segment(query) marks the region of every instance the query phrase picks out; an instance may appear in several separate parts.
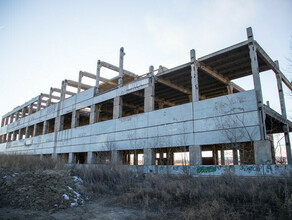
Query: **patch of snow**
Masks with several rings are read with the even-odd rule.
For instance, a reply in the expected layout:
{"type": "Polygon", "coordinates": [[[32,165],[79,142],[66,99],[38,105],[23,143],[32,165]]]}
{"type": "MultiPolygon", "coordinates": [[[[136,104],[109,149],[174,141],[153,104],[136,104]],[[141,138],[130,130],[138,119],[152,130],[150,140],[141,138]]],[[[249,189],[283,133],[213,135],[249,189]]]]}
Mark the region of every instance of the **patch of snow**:
{"type": "Polygon", "coordinates": [[[66,200],[69,200],[69,196],[65,194],[63,194],[63,198],[66,200]]]}
{"type": "Polygon", "coordinates": [[[54,204],[54,207],[58,207],[58,204],[54,204]]]}
{"type": "Polygon", "coordinates": [[[8,177],[6,176],[2,177],[5,179],[8,177]]]}
{"type": "Polygon", "coordinates": [[[69,186],[66,187],[70,190],[74,190],[69,186]]]}
{"type": "Polygon", "coordinates": [[[72,177],[74,181],[76,186],[79,187],[80,187],[81,184],[83,184],[83,181],[80,177],[76,176],[72,176],[72,177]]]}

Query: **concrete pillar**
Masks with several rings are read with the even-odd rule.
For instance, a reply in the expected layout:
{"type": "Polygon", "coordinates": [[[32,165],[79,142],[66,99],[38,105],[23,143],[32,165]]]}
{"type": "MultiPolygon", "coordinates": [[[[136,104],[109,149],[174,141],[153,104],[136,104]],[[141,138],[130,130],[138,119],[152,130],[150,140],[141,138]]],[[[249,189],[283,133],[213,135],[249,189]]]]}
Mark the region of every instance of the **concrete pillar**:
{"type": "Polygon", "coordinates": [[[90,120],[90,124],[93,124],[97,122],[98,109],[98,105],[97,104],[93,104],[94,105],[91,105],[90,120]]]}
{"type": "Polygon", "coordinates": [[[38,134],[38,126],[36,123],[34,126],[33,133],[33,137],[37,136],[38,134]]]}
{"type": "Polygon", "coordinates": [[[32,103],[27,107],[29,107],[28,111],[28,115],[31,115],[33,112],[33,103],[32,103]]]}
{"type": "Polygon", "coordinates": [[[23,135],[23,130],[21,129],[19,129],[19,133],[18,140],[21,140],[23,135]]]}
{"type": "Polygon", "coordinates": [[[44,120],[43,129],[43,134],[47,134],[49,129],[49,124],[47,120],[45,122],[44,120]]]}
{"type": "Polygon", "coordinates": [[[25,138],[28,138],[30,133],[30,128],[28,127],[26,127],[25,134],[25,138]]]}
{"type": "Polygon", "coordinates": [[[149,67],[150,77],[150,82],[148,87],[144,89],[144,112],[149,112],[154,110],[155,106],[155,100],[154,102],[155,96],[155,86],[154,71],[154,67],[152,66],[149,67]]]}
{"type": "Polygon", "coordinates": [[[41,94],[38,96],[37,107],[36,111],[39,111],[41,108],[42,102],[43,94],[41,94]]]}
{"type": "Polygon", "coordinates": [[[199,145],[195,146],[189,146],[189,153],[190,161],[190,165],[202,165],[202,159],[201,146],[199,145]]]}
{"type": "Polygon", "coordinates": [[[266,140],[263,140],[259,141],[255,141],[254,144],[254,153],[255,163],[258,164],[271,164],[272,162],[272,158],[271,145],[270,141],[266,140]]]}
{"type": "Polygon", "coordinates": [[[76,161],[75,154],[73,153],[69,153],[68,162],[70,164],[74,164],[76,161]]]}
{"type": "Polygon", "coordinates": [[[64,117],[62,116],[57,116],[55,119],[54,133],[55,132],[57,132],[63,130],[64,122],[64,117]]]}
{"type": "Polygon", "coordinates": [[[40,160],[43,160],[44,157],[43,154],[40,154],[40,160]]]}
{"type": "Polygon", "coordinates": [[[191,65],[191,74],[192,92],[192,101],[193,103],[199,101],[199,93],[198,76],[198,70],[195,51],[193,48],[190,52],[191,60],[192,64],[191,65]]]}
{"type": "Polygon", "coordinates": [[[101,66],[101,62],[99,59],[97,62],[96,78],[96,85],[95,94],[98,94],[99,92],[99,86],[100,74],[101,66]]]}
{"type": "Polygon", "coordinates": [[[25,106],[22,110],[21,117],[24,118],[25,116],[26,107],[25,106]]]}
{"type": "Polygon", "coordinates": [[[225,165],[225,158],[224,149],[221,149],[221,165],[225,165]]]}
{"type": "Polygon", "coordinates": [[[66,94],[67,80],[63,80],[65,81],[62,81],[61,89],[61,93],[60,96],[62,102],[65,98],[66,96],[66,94]]]}
{"type": "Polygon", "coordinates": [[[233,165],[238,165],[238,153],[237,148],[233,149],[232,148],[233,154],[233,165]]]}
{"type": "Polygon", "coordinates": [[[134,150],[134,165],[138,165],[138,155],[137,150],[134,150]]]}
{"type": "Polygon", "coordinates": [[[47,106],[47,107],[51,105],[53,92],[53,88],[51,86],[50,90],[49,97],[46,104],[47,106]]]}
{"type": "Polygon", "coordinates": [[[154,150],[150,148],[146,148],[145,150],[144,148],[144,165],[155,165],[155,154],[154,150]]]}
{"type": "Polygon", "coordinates": [[[73,110],[72,113],[71,128],[75,128],[79,126],[80,112],[79,110],[73,110]]]}
{"type": "Polygon", "coordinates": [[[16,116],[15,121],[19,120],[19,116],[20,112],[18,112],[20,111],[16,112],[16,116]]]}
{"type": "Polygon", "coordinates": [[[259,68],[257,56],[256,52],[256,48],[254,44],[254,39],[252,30],[249,26],[249,28],[247,28],[247,32],[249,51],[251,63],[251,68],[253,77],[254,87],[256,94],[257,103],[259,118],[260,128],[261,140],[266,140],[266,134],[265,117],[263,109],[263,99],[262,94],[261,83],[259,75],[259,68]]]}
{"type": "Polygon", "coordinates": [[[16,139],[16,135],[17,135],[16,131],[13,131],[12,138],[13,141],[17,140],[16,139]]]}
{"type": "Polygon", "coordinates": [[[10,117],[10,123],[13,123],[13,113],[10,117]]]}
{"type": "MultiPolygon", "coordinates": [[[[285,101],[283,89],[282,85],[282,81],[281,76],[279,72],[275,72],[277,81],[278,91],[280,101],[281,109],[282,116],[287,120],[287,115],[285,101]]],[[[289,133],[289,127],[287,123],[283,126],[283,128],[284,134],[286,147],[287,159],[288,164],[292,164],[291,147],[291,145],[289,133]]],[[[278,69],[279,69],[279,62],[277,61],[275,61],[275,63],[278,69]]]]}
{"type": "Polygon", "coordinates": [[[213,155],[214,165],[218,165],[218,151],[216,146],[214,144],[213,149],[213,155]]]}
{"type": "Polygon", "coordinates": [[[77,92],[78,93],[82,92],[81,91],[81,86],[83,74],[82,71],[79,71],[78,85],[77,92]]]}
{"type": "Polygon", "coordinates": [[[93,156],[93,152],[88,152],[87,155],[87,164],[91,164],[92,162],[93,156]]]}
{"type": "Polygon", "coordinates": [[[2,128],[5,124],[5,118],[2,118],[1,126],[2,128]]]}
{"type": "Polygon", "coordinates": [[[233,85],[230,83],[226,86],[228,94],[233,94],[233,85]]]}
{"type": "Polygon", "coordinates": [[[124,49],[122,46],[120,49],[119,65],[119,75],[118,86],[121,87],[122,87],[123,83],[123,76],[124,72],[123,68],[124,54],[125,56],[124,49]]]}
{"type": "Polygon", "coordinates": [[[113,115],[113,119],[119,118],[122,117],[122,97],[119,96],[117,97],[114,98],[113,115]]]}
{"type": "Polygon", "coordinates": [[[120,152],[116,150],[112,150],[114,151],[111,151],[111,160],[112,164],[116,164],[117,165],[121,164],[121,159],[120,152]]]}

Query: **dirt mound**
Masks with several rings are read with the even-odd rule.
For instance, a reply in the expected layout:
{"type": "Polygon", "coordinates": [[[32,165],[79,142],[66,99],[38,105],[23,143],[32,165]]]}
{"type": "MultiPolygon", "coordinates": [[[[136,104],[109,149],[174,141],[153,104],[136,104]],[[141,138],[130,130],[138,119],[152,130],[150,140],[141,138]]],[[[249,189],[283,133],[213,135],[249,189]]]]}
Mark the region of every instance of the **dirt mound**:
{"type": "Polygon", "coordinates": [[[39,210],[53,210],[66,208],[76,206],[83,204],[84,200],[81,195],[83,190],[82,185],[83,181],[79,178],[75,176],[71,176],[69,170],[46,170],[24,171],[16,169],[4,168],[0,168],[0,207],[4,207],[8,206],[16,208],[39,210]]]}

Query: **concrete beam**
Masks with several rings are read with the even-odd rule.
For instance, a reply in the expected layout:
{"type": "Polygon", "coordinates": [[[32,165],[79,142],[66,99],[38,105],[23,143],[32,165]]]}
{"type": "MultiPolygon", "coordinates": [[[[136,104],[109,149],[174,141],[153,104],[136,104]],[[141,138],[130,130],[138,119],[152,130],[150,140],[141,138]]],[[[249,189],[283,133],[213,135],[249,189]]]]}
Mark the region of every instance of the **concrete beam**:
{"type": "MultiPolygon", "coordinates": [[[[69,80],[65,80],[67,81],[67,85],[75,88],[78,88],[78,82],[77,81],[69,80]]],[[[85,84],[81,83],[81,89],[86,90],[91,88],[94,87],[86,84],[85,84]]],[[[74,94],[75,96],[75,93],[74,94]]]]}
{"type": "Polygon", "coordinates": [[[124,57],[125,53],[124,54],[124,49],[122,46],[120,49],[119,65],[119,78],[118,83],[119,87],[122,87],[123,85],[123,77],[124,73],[123,68],[124,57]]]}
{"type": "MultiPolygon", "coordinates": [[[[119,72],[119,67],[116,66],[103,61],[101,61],[101,66],[112,70],[114,71],[119,72]]],[[[136,78],[139,76],[137,75],[136,74],[131,72],[127,70],[124,70],[123,68],[123,74],[127,75],[131,77],[136,78]]]]}

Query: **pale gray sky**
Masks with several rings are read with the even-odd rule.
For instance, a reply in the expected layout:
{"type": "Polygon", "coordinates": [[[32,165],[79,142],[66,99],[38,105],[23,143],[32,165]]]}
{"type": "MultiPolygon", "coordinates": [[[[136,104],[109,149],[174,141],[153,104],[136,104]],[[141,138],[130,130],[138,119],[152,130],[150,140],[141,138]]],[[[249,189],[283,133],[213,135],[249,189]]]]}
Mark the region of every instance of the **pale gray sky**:
{"type": "MultiPolygon", "coordinates": [[[[119,48],[123,46],[126,52],[124,68],[139,74],[146,73],[150,65],[172,67],[189,62],[189,49],[196,49],[197,58],[242,41],[246,40],[246,28],[252,26],[255,38],[272,58],[279,60],[281,69],[286,70],[289,52],[290,37],[292,33],[292,0],[237,0],[207,0],[203,1],[189,0],[131,1],[127,0],[119,1],[44,0],[32,1],[0,0],[0,74],[1,78],[0,111],[1,116],[41,93],[48,93],[50,87],[60,87],[62,80],[69,79],[78,80],[78,71],[83,70],[94,73],[96,68],[96,61],[100,59],[118,65],[119,48]]],[[[279,110],[279,103],[274,73],[266,72],[261,75],[264,95],[264,99],[270,101],[272,107],[279,110]]],[[[247,89],[253,88],[252,82],[249,78],[239,81],[241,86],[247,89]]],[[[292,102],[286,98],[286,102],[290,117],[292,116],[292,102]]],[[[102,73],[106,78],[108,73],[102,73]]]]}

